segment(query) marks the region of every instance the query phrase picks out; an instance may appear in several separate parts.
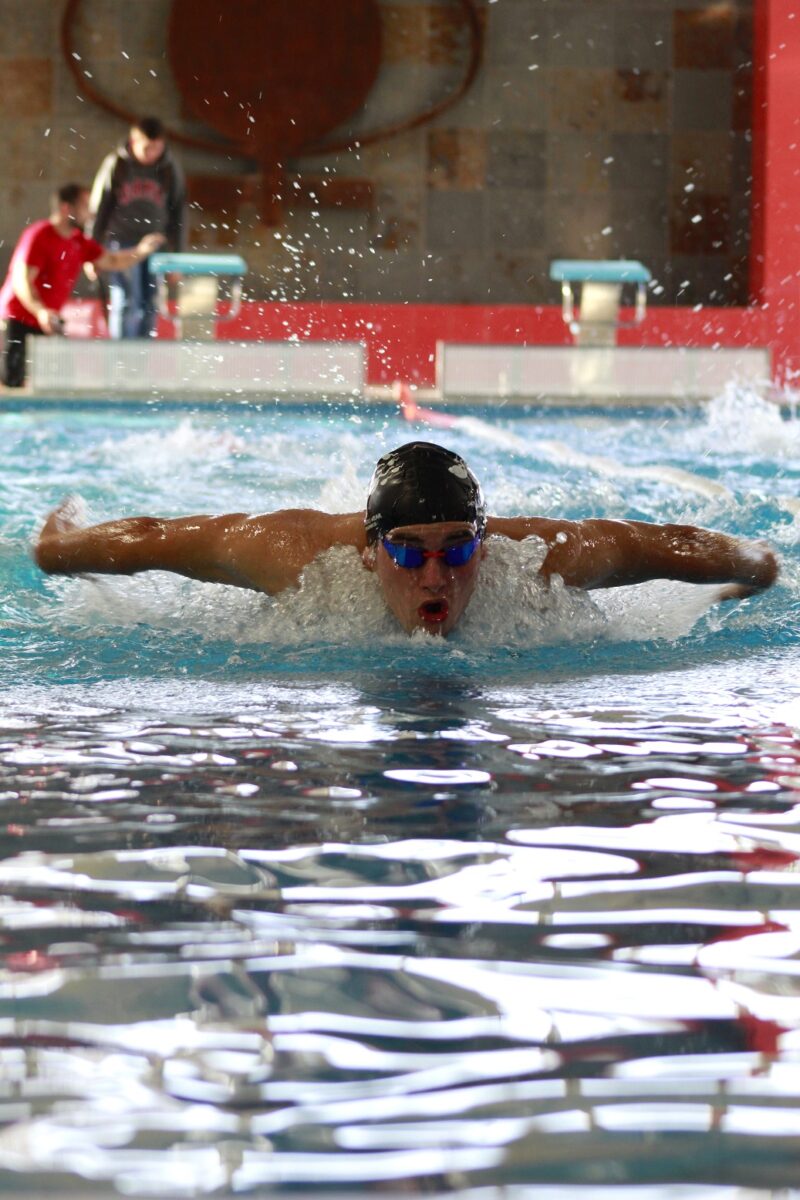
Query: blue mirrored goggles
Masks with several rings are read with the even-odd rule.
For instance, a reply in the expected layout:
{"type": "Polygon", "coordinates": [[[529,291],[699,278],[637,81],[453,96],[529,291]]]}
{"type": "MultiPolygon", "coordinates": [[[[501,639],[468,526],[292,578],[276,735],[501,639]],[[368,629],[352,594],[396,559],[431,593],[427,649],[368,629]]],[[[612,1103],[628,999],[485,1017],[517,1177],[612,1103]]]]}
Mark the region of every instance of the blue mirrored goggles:
{"type": "Polygon", "coordinates": [[[448,567],[461,567],[471,560],[481,541],[480,536],[476,535],[466,540],[455,543],[439,550],[427,550],[419,546],[400,542],[393,542],[385,538],[381,541],[387,553],[396,565],[404,568],[413,569],[422,567],[428,558],[442,558],[448,567]]]}

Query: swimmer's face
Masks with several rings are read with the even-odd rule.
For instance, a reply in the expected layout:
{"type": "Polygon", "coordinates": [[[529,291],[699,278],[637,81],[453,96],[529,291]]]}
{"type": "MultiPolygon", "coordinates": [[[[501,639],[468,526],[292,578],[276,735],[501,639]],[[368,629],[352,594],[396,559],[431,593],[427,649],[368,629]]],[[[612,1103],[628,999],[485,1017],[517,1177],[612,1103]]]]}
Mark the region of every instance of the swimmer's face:
{"type": "Polygon", "coordinates": [[[424,558],[422,565],[415,567],[404,567],[395,562],[381,540],[364,551],[364,564],[376,573],[387,605],[405,631],[411,633],[420,629],[437,636],[445,636],[457,625],[473,594],[485,549],[482,541],[466,563],[459,566],[450,566],[440,554],[449,548],[462,545],[475,537],[476,527],[469,522],[444,522],[398,527],[390,531],[386,540],[394,545],[411,547],[436,556],[424,558]]]}

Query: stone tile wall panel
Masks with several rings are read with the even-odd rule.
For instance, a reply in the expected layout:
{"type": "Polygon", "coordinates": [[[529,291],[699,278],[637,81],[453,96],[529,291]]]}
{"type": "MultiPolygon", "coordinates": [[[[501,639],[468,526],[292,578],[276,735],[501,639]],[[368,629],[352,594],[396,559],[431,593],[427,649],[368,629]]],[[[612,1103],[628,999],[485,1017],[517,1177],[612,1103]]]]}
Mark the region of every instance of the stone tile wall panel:
{"type": "MultiPolygon", "coordinates": [[[[252,194],[258,168],[239,155],[177,148],[188,174],[221,179],[220,203],[211,211],[191,212],[191,241],[198,249],[237,246],[252,265],[247,284],[251,297],[499,302],[558,303],[558,289],[548,278],[549,261],[559,255],[644,258],[656,276],[653,303],[741,303],[745,300],[749,235],[752,79],[752,0],[476,0],[485,37],[482,66],[469,93],[430,123],[370,145],[369,134],[430,108],[448,95],[462,77],[469,41],[457,0],[377,0],[383,21],[384,61],[367,106],[334,136],[365,138],[363,148],[302,157],[286,166],[294,179],[362,180],[372,185],[373,208],[350,212],[314,204],[291,191],[284,207],[282,235],[303,245],[290,266],[272,230],[260,224],[252,194]]],[[[103,155],[124,136],[126,124],[83,98],[61,55],[58,35],[65,0],[26,0],[21,22],[19,0],[0,0],[2,88],[0,106],[7,134],[0,155],[0,268],[4,268],[22,225],[45,214],[50,190],[70,178],[90,180],[103,155]]],[[[133,113],[154,111],[183,132],[214,136],[185,115],[166,60],[166,35],[171,0],[83,0],[73,35],[92,85],[133,113]]]]}

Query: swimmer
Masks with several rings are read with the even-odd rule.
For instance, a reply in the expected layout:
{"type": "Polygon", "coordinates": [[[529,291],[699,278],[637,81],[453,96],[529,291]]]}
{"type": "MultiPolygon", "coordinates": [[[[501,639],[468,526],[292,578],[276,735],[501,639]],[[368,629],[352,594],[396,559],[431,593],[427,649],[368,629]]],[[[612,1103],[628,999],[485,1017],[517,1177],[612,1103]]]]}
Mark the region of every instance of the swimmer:
{"type": "Polygon", "coordinates": [[[546,581],[558,575],[569,588],[598,589],[667,579],[699,584],[722,584],[719,600],[741,599],[772,586],[778,573],[777,559],[767,544],[692,526],[605,519],[566,520],[538,517],[488,517],[481,486],[463,458],[436,444],[416,441],[389,452],[378,461],[369,486],[365,511],[335,515],[312,509],[287,509],[261,515],[234,514],[175,518],[133,517],[85,527],[76,500],[65,501],[47,517],[33,550],[36,562],[45,573],[71,575],[94,573],[130,575],[149,570],[168,571],[200,581],[222,583],[273,595],[298,585],[303,571],[318,555],[335,546],[351,546],[359,552],[365,568],[376,575],[386,604],[404,631],[444,636],[456,628],[474,593],[483,559],[492,552],[490,534],[517,541],[536,536],[548,547],[539,572],[546,581]]]}

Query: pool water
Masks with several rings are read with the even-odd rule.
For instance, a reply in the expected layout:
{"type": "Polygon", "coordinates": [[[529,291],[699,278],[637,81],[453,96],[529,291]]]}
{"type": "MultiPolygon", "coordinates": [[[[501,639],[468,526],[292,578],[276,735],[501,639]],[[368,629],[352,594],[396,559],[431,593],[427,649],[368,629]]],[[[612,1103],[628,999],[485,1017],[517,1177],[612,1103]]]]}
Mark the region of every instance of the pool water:
{"type": "Polygon", "coordinates": [[[702,411],[465,413],[444,433],[365,406],[200,408],[16,404],[0,412],[1,697],[0,702],[0,1189],[19,1195],[454,1194],[463,1196],[665,1200],[791,1193],[800,1167],[800,419],[734,388],[702,411]],[[772,592],[738,605],[716,605],[714,589],[667,584],[548,599],[535,580],[536,543],[514,557],[495,543],[469,617],[447,642],[401,636],[386,618],[370,578],[346,550],[315,564],[299,590],[276,600],[157,574],[130,579],[44,579],[29,558],[29,543],[44,514],[67,493],[80,493],[94,521],[120,515],[266,510],[294,504],[356,510],[377,455],[414,436],[442,441],[465,455],[482,480],[491,512],[687,521],[770,540],[782,558],[782,577],[772,592]]]}

